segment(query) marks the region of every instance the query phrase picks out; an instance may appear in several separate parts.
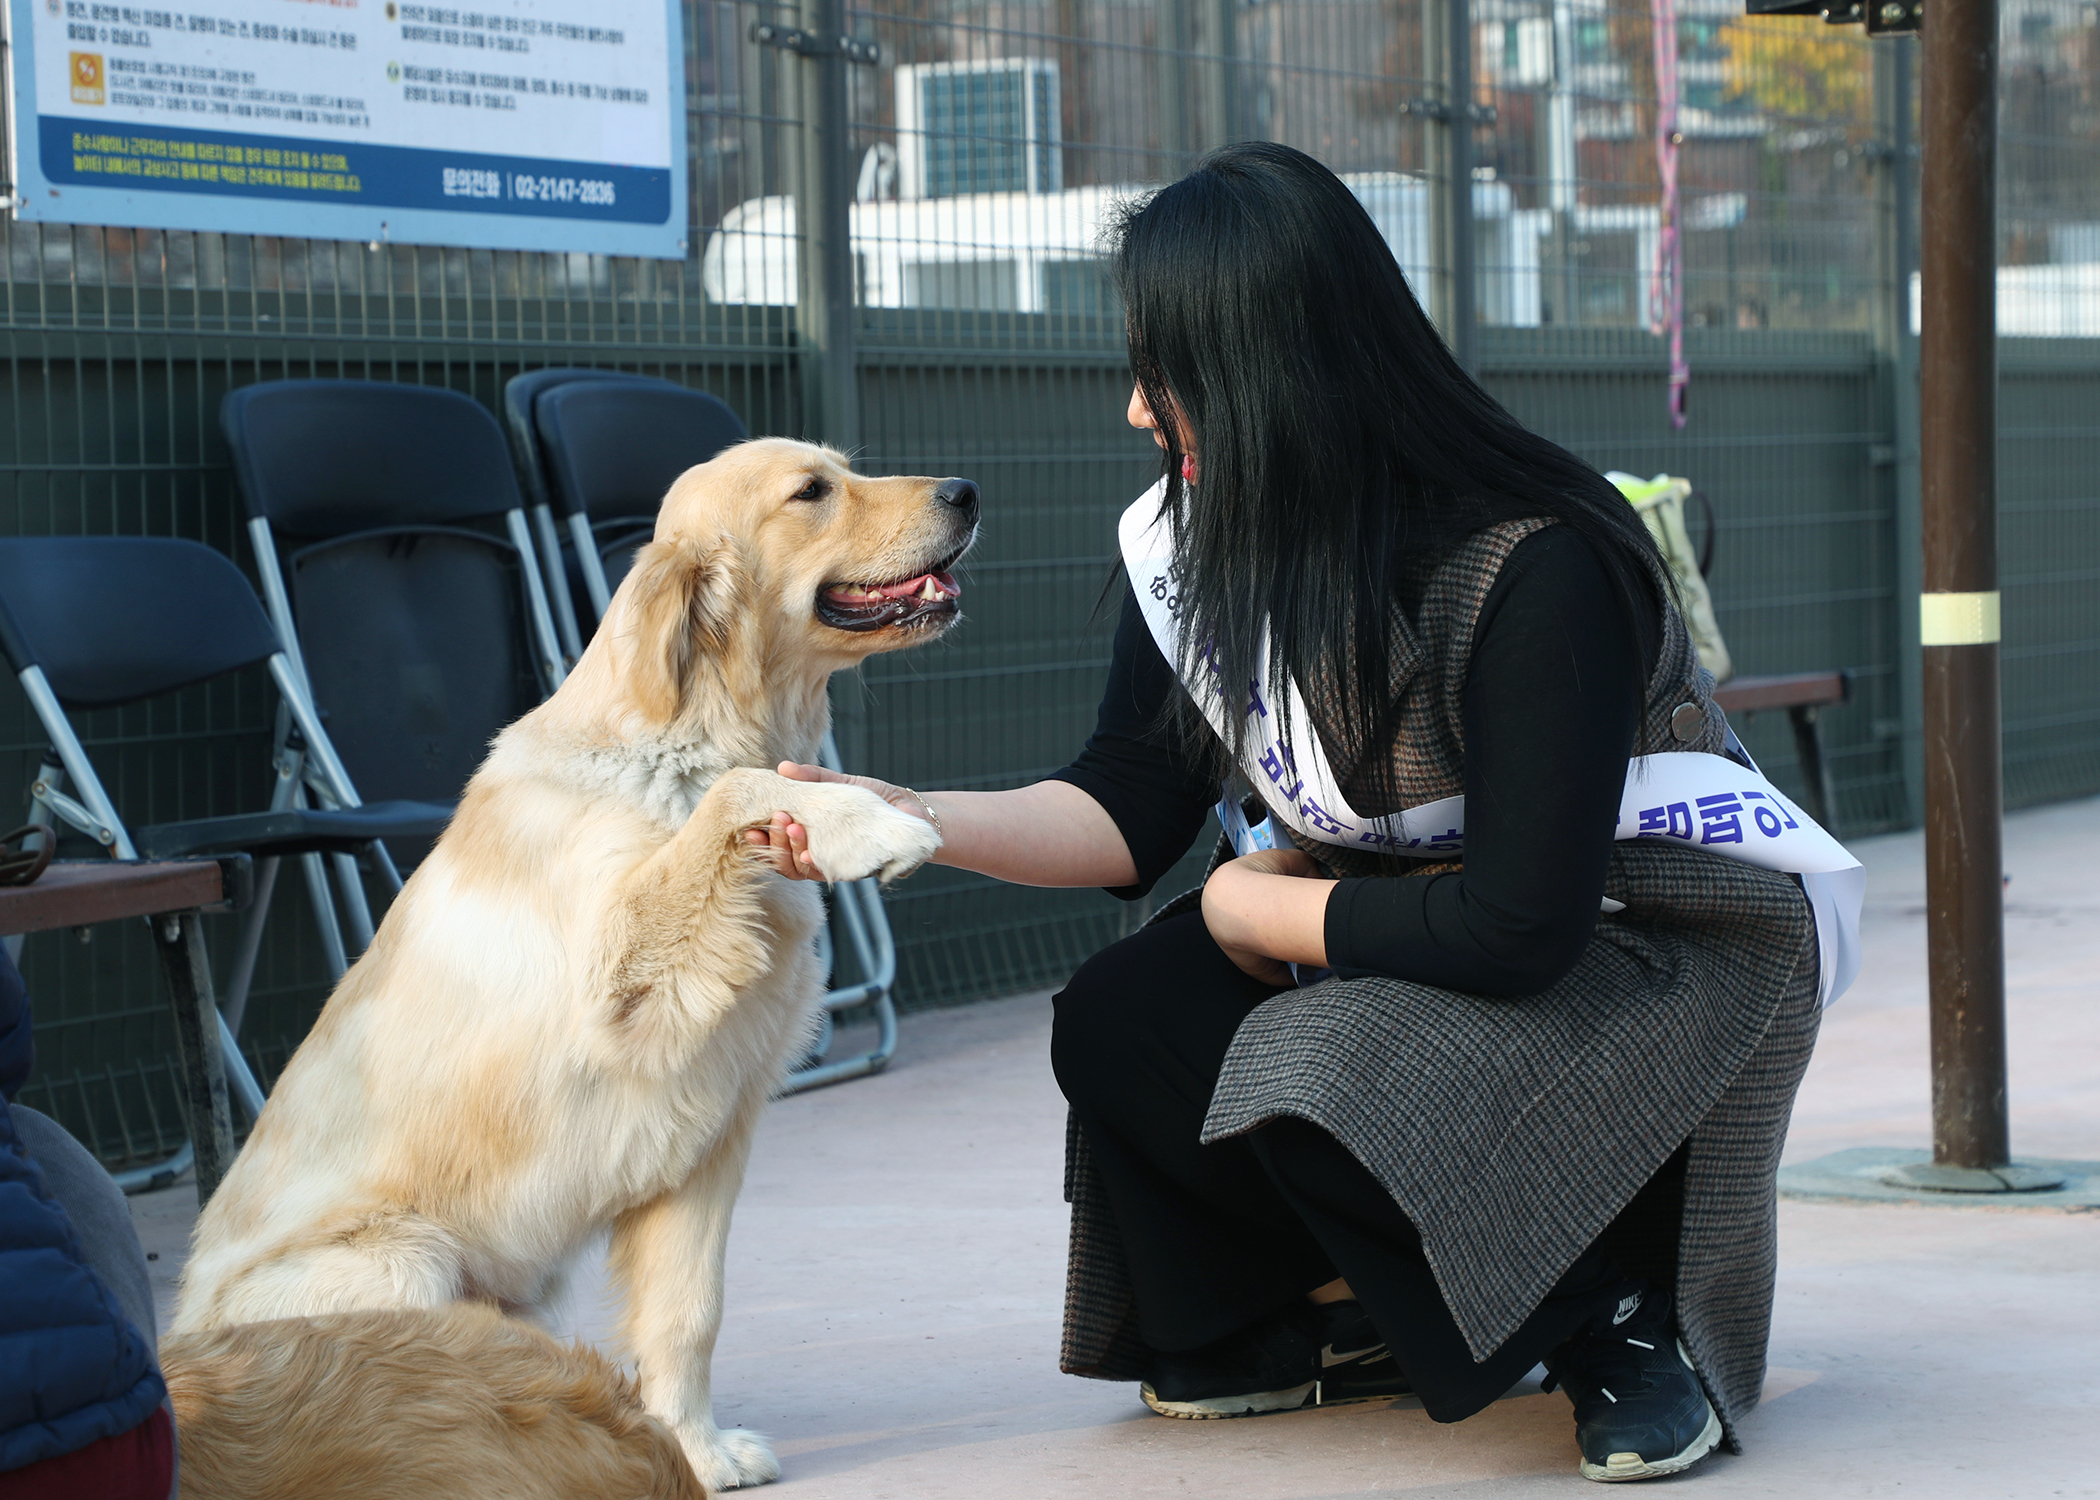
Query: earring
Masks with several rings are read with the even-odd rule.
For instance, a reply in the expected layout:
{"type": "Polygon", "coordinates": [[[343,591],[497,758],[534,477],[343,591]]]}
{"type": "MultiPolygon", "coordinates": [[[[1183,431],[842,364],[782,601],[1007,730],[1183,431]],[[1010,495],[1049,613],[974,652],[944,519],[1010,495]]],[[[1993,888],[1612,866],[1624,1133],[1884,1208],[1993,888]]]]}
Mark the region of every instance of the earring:
{"type": "Polygon", "coordinates": [[[1193,484],[1196,480],[1196,462],[1193,456],[1185,454],[1181,459],[1180,473],[1184,483],[1193,484]]]}

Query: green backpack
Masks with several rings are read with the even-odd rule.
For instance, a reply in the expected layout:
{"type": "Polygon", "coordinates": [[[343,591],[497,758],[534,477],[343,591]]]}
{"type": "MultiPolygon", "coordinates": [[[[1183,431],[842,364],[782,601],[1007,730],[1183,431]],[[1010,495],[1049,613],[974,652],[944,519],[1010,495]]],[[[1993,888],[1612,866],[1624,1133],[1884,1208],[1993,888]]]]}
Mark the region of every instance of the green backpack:
{"type": "Polygon", "coordinates": [[[1605,475],[1639,512],[1667,562],[1676,588],[1679,607],[1689,629],[1701,666],[1713,675],[1717,685],[1734,676],[1732,660],[1717,625],[1711,594],[1700,568],[1684,517],[1684,503],[1693,491],[1689,480],[1661,474],[1647,480],[1614,470],[1605,475]]]}

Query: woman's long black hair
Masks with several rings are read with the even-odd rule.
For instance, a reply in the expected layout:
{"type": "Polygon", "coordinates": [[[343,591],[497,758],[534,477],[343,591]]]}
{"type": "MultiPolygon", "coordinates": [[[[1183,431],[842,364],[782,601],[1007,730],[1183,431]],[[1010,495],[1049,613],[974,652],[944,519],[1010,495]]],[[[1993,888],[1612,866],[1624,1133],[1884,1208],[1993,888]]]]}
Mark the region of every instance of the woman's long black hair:
{"type": "MultiPolygon", "coordinates": [[[[1278,704],[1285,681],[1338,687],[1347,721],[1339,738],[1367,753],[1358,768],[1336,767],[1387,806],[1392,670],[1407,628],[1400,604],[1406,577],[1478,528],[1507,518],[1554,517],[1588,537],[1638,621],[1659,607],[1648,563],[1657,550],[1633,509],[1592,466],[1521,426],[1457,364],[1417,303],[1383,237],[1350,189],[1315,159],[1278,143],[1239,143],[1209,154],[1188,175],[1131,208],[1118,225],[1111,257],[1137,382],[1165,437],[1166,499],[1178,572],[1183,661],[1207,649],[1228,683],[1251,681],[1264,626],[1270,643],[1267,701],[1278,704]],[[1194,503],[1180,476],[1185,439],[1198,456],[1194,503]]],[[[1185,713],[1182,728],[1191,747],[1216,743],[1185,713]]],[[[1237,766],[1242,725],[1231,724],[1225,750],[1237,766]]]]}

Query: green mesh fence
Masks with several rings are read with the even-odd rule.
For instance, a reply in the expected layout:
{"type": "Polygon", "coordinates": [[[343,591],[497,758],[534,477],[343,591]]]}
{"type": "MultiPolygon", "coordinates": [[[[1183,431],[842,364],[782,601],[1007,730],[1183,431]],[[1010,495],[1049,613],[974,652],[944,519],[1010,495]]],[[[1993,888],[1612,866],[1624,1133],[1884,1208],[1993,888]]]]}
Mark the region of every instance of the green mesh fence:
{"type": "MultiPolygon", "coordinates": [[[[1349,174],[1430,300],[1445,273],[1431,235],[1438,129],[1420,5],[1392,3],[928,4],[850,13],[885,61],[849,78],[854,205],[861,464],[870,471],[970,475],[985,490],[985,539],[965,569],[967,624],[934,648],[878,660],[835,692],[843,748],[854,767],[924,787],[1019,786],[1068,761],[1090,729],[1113,621],[1113,518],[1156,472],[1150,441],[1122,423],[1129,378],[1095,251],[1116,194],[1174,173],[1210,143],[1248,135],[1291,140],[1349,174]]],[[[1661,344],[1642,327],[1643,247],[1653,218],[1643,4],[1476,3],[1475,160],[1477,347],[1482,379],[1526,421],[1601,466],[1689,475],[1715,506],[1718,619],[1745,674],[1848,668],[1856,697],[1824,718],[1844,834],[1902,827],[1912,817],[1915,707],[1905,688],[1905,471],[1890,343],[1909,278],[1876,262],[1880,64],[1859,37],[1684,8],[1687,139],[1691,425],[1668,427],[1661,344]]],[[[224,391],[259,380],[335,375],[449,386],[492,406],[519,370],[571,363],[654,373],[723,396],[756,432],[802,432],[792,204],[803,138],[793,57],[750,42],[753,20],[794,20],[795,7],[691,0],[685,29],[694,224],[683,263],[0,223],[0,534],[187,535],[249,563],[215,410],[224,391]]],[[[2017,804],[2100,792],[2100,350],[2082,289],[2100,255],[2100,112],[2086,11],[2047,2],[2009,47],[2003,302],[2015,318],[2004,346],[2001,487],[2007,801],[2017,804]]],[[[52,1111],[114,1164],[155,1159],[181,1140],[164,1003],[144,931],[114,925],[27,941],[40,1059],[26,1102],[52,1111]]],[[[1096,891],[1032,891],[928,869],[890,893],[907,1010],[1048,985],[1144,915],[1096,891]]],[[[127,817],[146,822],[254,808],[267,796],[271,701],[260,680],[241,678],[82,721],[83,739],[127,817]]],[[[242,1037],[261,1075],[273,1078],[323,1001],[322,964],[303,890],[289,873],[278,893],[242,1037]]],[[[44,743],[18,693],[0,693],[0,786],[27,787],[44,743]]],[[[1742,727],[1781,786],[1798,786],[1792,739],[1772,714],[1742,727]]],[[[210,922],[222,970],[233,924],[210,922]]],[[[1195,855],[1161,889],[1193,881],[1195,855]]]]}

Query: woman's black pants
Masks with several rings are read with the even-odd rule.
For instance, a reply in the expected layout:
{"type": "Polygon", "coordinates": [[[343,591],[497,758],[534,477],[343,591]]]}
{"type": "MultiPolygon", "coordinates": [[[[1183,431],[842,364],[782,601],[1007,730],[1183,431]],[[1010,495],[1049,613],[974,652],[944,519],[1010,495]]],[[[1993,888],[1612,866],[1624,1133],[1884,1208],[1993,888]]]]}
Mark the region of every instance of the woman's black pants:
{"type": "Polygon", "coordinates": [[[1091,958],[1056,998],[1052,1054],[1057,1079],[1080,1123],[1122,1238],[1144,1341],[1161,1352],[1194,1350],[1251,1326],[1339,1276],[1345,1278],[1434,1419],[1455,1422],[1490,1404],[1614,1296],[1619,1274],[1601,1243],[1591,1245],[1520,1328],[1484,1362],[1475,1363],[1435,1283],[1415,1227],[1368,1171],[1335,1138],[1300,1118],[1283,1117],[1235,1139],[1203,1146],[1199,1135],[1229,1045],[1242,1019],[1278,991],[1241,972],[1212,941],[1198,911],[1153,924],[1091,958]]]}

